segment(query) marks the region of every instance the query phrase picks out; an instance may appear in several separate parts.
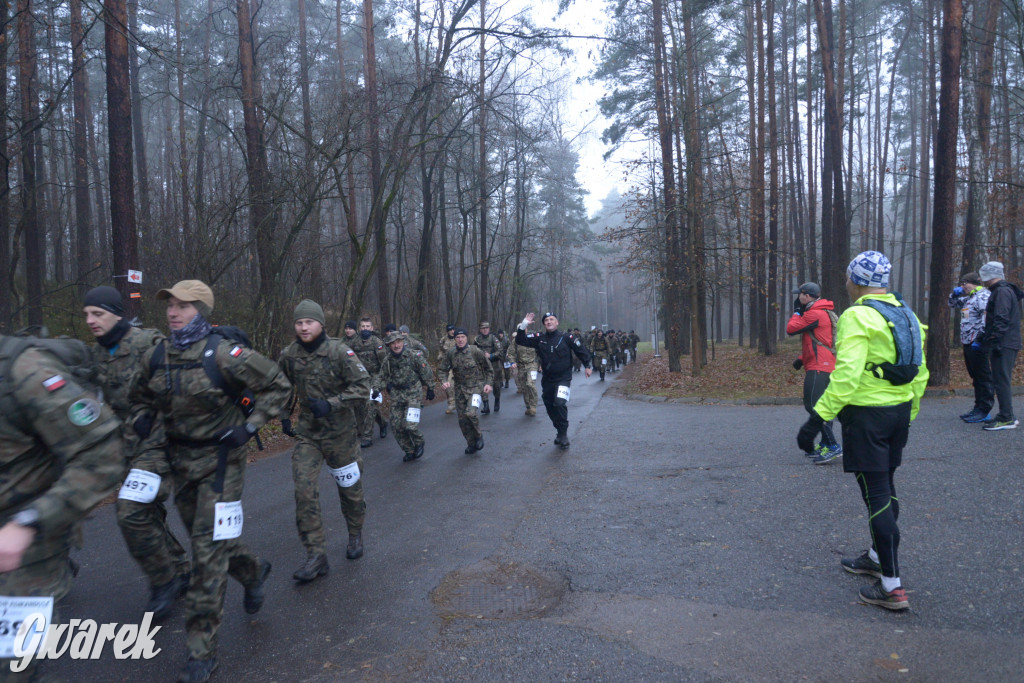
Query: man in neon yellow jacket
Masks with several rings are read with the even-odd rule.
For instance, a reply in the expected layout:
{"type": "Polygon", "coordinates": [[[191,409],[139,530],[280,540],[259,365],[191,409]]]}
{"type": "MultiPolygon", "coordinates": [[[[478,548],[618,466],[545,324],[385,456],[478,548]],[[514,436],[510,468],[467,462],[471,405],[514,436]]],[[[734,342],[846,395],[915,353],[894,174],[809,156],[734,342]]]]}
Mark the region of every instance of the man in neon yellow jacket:
{"type": "Polygon", "coordinates": [[[894,486],[894,474],[901,461],[911,422],[916,418],[929,374],[924,359],[925,328],[899,296],[887,292],[891,264],[881,252],[870,251],[859,254],[848,266],[846,288],[854,304],[840,316],[836,341],[836,363],[829,385],[797,437],[802,448],[819,432],[822,422],[838,417],[842,424],[844,471],[854,473],[867,508],[872,539],[871,548],[859,557],[841,559],[842,567],[849,572],[876,576],[879,582],[860,588],[861,601],[893,610],[903,610],[910,606],[900,582],[897,555],[900,537],[898,527],[899,505],[894,486]]]}

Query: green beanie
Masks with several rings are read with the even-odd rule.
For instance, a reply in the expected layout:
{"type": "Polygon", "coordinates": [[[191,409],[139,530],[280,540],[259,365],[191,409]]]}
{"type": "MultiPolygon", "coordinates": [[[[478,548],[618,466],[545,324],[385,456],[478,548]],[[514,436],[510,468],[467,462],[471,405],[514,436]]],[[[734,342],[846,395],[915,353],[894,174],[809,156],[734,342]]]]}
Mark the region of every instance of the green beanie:
{"type": "Polygon", "coordinates": [[[322,307],[317,303],[309,299],[304,299],[295,307],[293,320],[296,321],[300,319],[306,318],[315,320],[326,327],[325,316],[322,307]]]}

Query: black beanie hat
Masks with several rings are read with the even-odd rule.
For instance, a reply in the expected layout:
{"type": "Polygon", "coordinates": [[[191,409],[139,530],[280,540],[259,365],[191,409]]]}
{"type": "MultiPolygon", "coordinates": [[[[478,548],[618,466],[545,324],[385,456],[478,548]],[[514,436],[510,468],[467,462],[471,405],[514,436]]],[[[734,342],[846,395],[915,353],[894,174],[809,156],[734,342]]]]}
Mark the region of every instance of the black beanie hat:
{"type": "Polygon", "coordinates": [[[344,328],[355,330],[359,329],[356,322],[352,320],[345,321],[344,328]]]}
{"type": "Polygon", "coordinates": [[[124,317],[125,313],[123,306],[123,301],[121,295],[115,288],[108,286],[100,286],[90,290],[85,296],[84,301],[84,306],[92,306],[100,308],[120,317],[124,317]]]}
{"type": "Polygon", "coordinates": [[[462,335],[464,335],[468,337],[468,333],[467,332],[464,328],[458,327],[454,329],[455,333],[455,336],[462,335]]]}

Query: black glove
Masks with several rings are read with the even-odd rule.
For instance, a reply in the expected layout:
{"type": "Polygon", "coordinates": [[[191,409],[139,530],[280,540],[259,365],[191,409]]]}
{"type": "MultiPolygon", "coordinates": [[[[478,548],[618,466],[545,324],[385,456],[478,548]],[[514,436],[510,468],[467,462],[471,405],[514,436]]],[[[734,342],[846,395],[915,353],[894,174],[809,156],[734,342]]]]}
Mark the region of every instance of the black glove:
{"type": "Polygon", "coordinates": [[[245,424],[232,426],[220,431],[215,437],[221,443],[232,449],[240,447],[249,441],[257,432],[257,427],[246,422],[245,424]]]}
{"type": "Polygon", "coordinates": [[[290,437],[295,437],[296,433],[294,432],[290,418],[283,418],[280,420],[282,428],[282,432],[286,435],[290,437]]]}
{"type": "Polygon", "coordinates": [[[794,307],[795,313],[802,315],[806,307],[800,302],[799,296],[794,302],[794,307]]]}
{"type": "Polygon", "coordinates": [[[426,398],[429,402],[430,401],[434,400],[435,396],[435,392],[434,392],[433,388],[428,388],[426,392],[426,398]]]}
{"type": "Polygon", "coordinates": [[[381,395],[378,391],[374,389],[375,390],[371,390],[371,399],[376,399],[381,395]]]}
{"type": "Polygon", "coordinates": [[[327,415],[331,412],[331,406],[327,400],[316,398],[307,398],[307,404],[315,418],[321,418],[327,415]]]}
{"type": "Polygon", "coordinates": [[[815,437],[820,431],[824,421],[816,412],[812,410],[808,419],[801,427],[797,436],[797,444],[804,452],[809,453],[814,452],[814,441],[815,437]]]}
{"type": "Polygon", "coordinates": [[[390,382],[386,384],[386,389],[390,395],[393,392],[394,388],[394,384],[390,382]]]}
{"type": "Polygon", "coordinates": [[[153,415],[146,413],[137,418],[132,427],[133,430],[140,439],[145,439],[150,436],[154,423],[153,415]]]}
{"type": "Polygon", "coordinates": [[[803,362],[801,358],[797,358],[797,359],[793,361],[792,366],[795,370],[800,370],[803,366],[803,362]]]}

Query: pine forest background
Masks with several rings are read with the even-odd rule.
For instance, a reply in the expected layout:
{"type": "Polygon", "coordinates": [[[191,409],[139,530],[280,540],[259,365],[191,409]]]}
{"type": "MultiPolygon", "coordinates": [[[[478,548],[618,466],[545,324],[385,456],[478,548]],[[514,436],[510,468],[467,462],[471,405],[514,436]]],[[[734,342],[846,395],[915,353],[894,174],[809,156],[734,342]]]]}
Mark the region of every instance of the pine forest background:
{"type": "Polygon", "coordinates": [[[928,352],[933,384],[947,383],[956,325],[945,299],[959,275],[994,259],[1005,262],[1009,279],[1020,282],[1024,15],[1021,0],[619,0],[607,3],[560,0],[561,8],[606,14],[607,35],[581,38],[548,26],[557,5],[487,0],[0,0],[0,94],[5,136],[0,151],[0,329],[10,331],[32,323],[84,337],[80,296],[96,284],[115,284],[148,326],[164,327],[155,291],[180,279],[201,278],[217,293],[215,321],[246,327],[260,349],[273,353],[291,338],[290,309],[303,296],[323,303],[332,335],[346,319],[370,315],[379,323],[407,324],[432,344],[449,321],[473,329],[481,318],[510,330],[527,310],[558,312],[564,326],[608,325],[664,341],[671,370],[698,372],[725,339],[775,354],[798,283],[814,279],[842,310],[846,263],[858,250],[882,249],[894,263],[892,284],[930,327],[928,352]],[[578,171],[581,140],[567,97],[581,61],[576,49],[597,55],[597,68],[584,76],[602,84],[608,171],[620,186],[589,216],[578,171]],[[145,273],[141,287],[127,281],[129,268],[145,273]]]}

